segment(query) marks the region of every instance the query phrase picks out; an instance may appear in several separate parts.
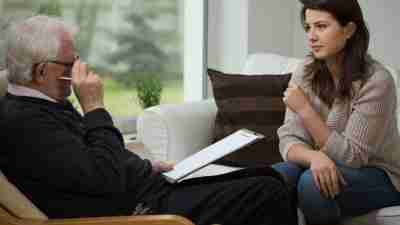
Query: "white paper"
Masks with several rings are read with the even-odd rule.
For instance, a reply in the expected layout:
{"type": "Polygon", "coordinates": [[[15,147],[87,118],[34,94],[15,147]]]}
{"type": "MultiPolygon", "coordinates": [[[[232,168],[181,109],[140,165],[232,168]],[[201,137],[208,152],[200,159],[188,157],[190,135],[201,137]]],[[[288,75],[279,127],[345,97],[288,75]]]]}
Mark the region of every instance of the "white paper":
{"type": "Polygon", "coordinates": [[[173,183],[178,181],[186,176],[219,159],[226,155],[235,151],[259,139],[263,138],[263,136],[254,132],[245,129],[241,129],[228,136],[221,140],[205,148],[176,164],[173,170],[163,173],[169,182],[173,183]]]}

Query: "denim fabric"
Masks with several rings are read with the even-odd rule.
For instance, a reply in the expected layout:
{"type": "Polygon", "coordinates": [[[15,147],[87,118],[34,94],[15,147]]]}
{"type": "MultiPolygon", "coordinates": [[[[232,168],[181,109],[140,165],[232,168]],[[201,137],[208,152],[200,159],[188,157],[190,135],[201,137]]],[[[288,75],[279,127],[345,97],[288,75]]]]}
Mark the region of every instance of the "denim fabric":
{"type": "Polygon", "coordinates": [[[366,167],[357,169],[337,164],[337,168],[339,169],[347,183],[341,190],[340,194],[333,199],[327,199],[320,193],[313,180],[311,170],[303,168],[291,162],[282,162],[271,166],[283,175],[292,191],[297,193],[298,204],[305,216],[307,224],[336,224],[347,217],[358,216],[367,213],[372,210],[400,204],[400,193],[395,189],[386,173],[381,169],[373,167],[366,167]]]}

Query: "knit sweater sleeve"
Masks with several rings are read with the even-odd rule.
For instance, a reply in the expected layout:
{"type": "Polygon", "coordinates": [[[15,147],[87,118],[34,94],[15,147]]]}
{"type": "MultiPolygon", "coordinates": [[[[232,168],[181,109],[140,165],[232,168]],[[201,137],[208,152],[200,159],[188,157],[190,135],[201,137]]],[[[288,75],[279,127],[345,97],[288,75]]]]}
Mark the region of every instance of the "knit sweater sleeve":
{"type": "Polygon", "coordinates": [[[375,154],[381,149],[386,137],[390,137],[389,131],[391,132],[389,128],[393,122],[396,114],[396,91],[394,81],[389,72],[382,68],[378,68],[374,73],[358,92],[351,102],[351,112],[344,131],[340,133],[335,130],[331,130],[331,133],[323,149],[330,158],[342,162],[348,166],[358,168],[367,165],[370,156],[375,154]]]}
{"type": "MultiPolygon", "coordinates": [[[[277,131],[279,139],[279,149],[282,157],[286,162],[287,158],[287,154],[290,147],[295,144],[302,144],[312,149],[312,138],[308,131],[305,128],[302,122],[300,117],[294,112],[287,107],[286,109],[284,122],[282,126],[277,131]]],[[[304,67],[307,61],[301,62],[293,74],[291,79],[289,83],[297,85],[301,87],[302,85],[304,73],[304,67]]]]}
{"type": "Polygon", "coordinates": [[[24,137],[18,142],[18,138],[11,140],[17,160],[15,167],[19,168],[12,173],[24,174],[20,176],[16,174],[16,179],[27,175],[38,182],[47,185],[64,192],[78,192],[93,195],[112,193],[118,193],[126,191],[128,179],[125,164],[129,163],[137,167],[137,171],[151,173],[151,163],[142,159],[125,149],[120,132],[115,128],[108,112],[103,109],[98,109],[86,114],[81,124],[74,120],[61,120],[59,112],[53,114],[35,110],[25,111],[10,127],[10,137],[24,137]]]}

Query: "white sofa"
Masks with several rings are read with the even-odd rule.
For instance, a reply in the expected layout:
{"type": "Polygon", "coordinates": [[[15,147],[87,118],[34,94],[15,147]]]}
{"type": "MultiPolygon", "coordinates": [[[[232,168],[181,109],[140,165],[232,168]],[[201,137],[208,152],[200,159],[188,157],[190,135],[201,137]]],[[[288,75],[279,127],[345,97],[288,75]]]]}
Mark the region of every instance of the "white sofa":
{"type": "MultiPolygon", "coordinates": [[[[138,118],[137,125],[138,138],[151,153],[155,155],[164,155],[164,159],[177,162],[203,148],[211,143],[215,117],[217,109],[213,99],[187,103],[160,105],[146,109],[138,118]]],[[[281,74],[293,71],[301,60],[294,58],[290,58],[273,54],[261,53],[249,55],[242,71],[243,74],[281,74]]],[[[400,206],[395,206],[373,211],[366,215],[349,220],[344,222],[344,225],[391,225],[400,224],[400,206]]],[[[205,175],[215,174],[228,171],[235,169],[216,165],[211,165],[198,172],[198,175],[207,174],[205,175]]],[[[397,95],[400,96],[399,71],[388,67],[396,82],[398,88],[397,95]]],[[[304,224],[303,220],[300,212],[300,224],[304,224]]]]}

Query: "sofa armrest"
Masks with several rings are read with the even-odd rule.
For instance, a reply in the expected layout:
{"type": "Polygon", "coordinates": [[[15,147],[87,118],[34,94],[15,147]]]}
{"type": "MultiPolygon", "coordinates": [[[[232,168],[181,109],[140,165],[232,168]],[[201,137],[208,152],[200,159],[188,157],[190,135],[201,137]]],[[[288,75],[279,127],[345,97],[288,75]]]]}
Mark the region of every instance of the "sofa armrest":
{"type": "Polygon", "coordinates": [[[212,139],[214,124],[217,108],[213,100],[204,100],[202,101],[178,104],[170,104],[160,105],[146,109],[137,119],[137,137],[154,156],[165,154],[163,159],[177,162],[183,159],[210,144],[212,139]]]}

